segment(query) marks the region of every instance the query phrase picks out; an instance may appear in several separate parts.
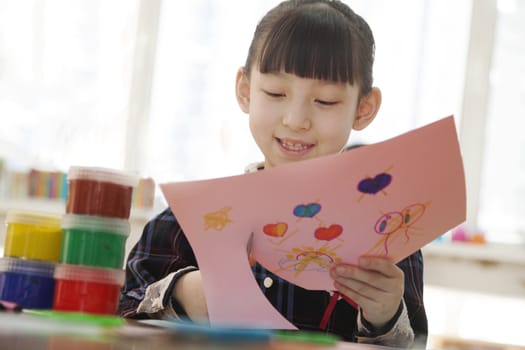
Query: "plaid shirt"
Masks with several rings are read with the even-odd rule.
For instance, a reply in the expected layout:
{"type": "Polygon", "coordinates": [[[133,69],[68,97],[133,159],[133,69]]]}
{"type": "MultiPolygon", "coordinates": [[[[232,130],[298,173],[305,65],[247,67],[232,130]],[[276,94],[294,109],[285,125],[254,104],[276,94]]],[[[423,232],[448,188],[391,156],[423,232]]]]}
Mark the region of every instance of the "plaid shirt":
{"type": "MultiPolygon", "coordinates": [[[[147,224],[140,239],[132,249],[126,262],[126,281],[121,291],[119,310],[121,316],[131,318],[159,318],[170,316],[184,315],[184,310],[172,296],[173,284],[185,273],[199,268],[193,250],[169,207],[147,224]]],[[[390,342],[392,330],[398,328],[402,318],[408,319],[405,327],[414,331],[416,344],[425,346],[427,335],[427,321],[423,301],[423,260],[421,252],[418,251],[397,264],[405,273],[405,289],[403,302],[393,320],[380,330],[374,330],[360,315],[359,311],[343,300],[339,299],[329,318],[325,331],[336,334],[348,341],[370,342],[393,346],[405,347],[411,344],[390,342]]],[[[309,330],[320,330],[320,323],[331,298],[331,294],[326,291],[310,291],[294,285],[264,269],[261,265],[256,264],[253,268],[255,278],[268,299],[280,313],[299,328],[309,330]]]]}

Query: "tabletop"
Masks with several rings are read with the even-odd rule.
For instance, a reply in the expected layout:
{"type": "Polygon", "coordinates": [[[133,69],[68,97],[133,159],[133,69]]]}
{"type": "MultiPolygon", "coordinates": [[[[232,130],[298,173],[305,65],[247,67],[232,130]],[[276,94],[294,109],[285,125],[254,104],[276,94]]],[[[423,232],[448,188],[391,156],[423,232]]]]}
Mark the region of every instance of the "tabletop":
{"type": "Polygon", "coordinates": [[[130,350],[151,349],[160,350],[183,349],[201,350],[213,349],[282,350],[317,349],[342,350],[384,350],[389,348],[385,347],[336,341],[328,343],[293,340],[229,338],[208,337],[192,333],[187,334],[133,320],[124,320],[122,325],[109,327],[67,322],[21,313],[14,313],[0,312],[0,349],[19,350],[130,350]]]}

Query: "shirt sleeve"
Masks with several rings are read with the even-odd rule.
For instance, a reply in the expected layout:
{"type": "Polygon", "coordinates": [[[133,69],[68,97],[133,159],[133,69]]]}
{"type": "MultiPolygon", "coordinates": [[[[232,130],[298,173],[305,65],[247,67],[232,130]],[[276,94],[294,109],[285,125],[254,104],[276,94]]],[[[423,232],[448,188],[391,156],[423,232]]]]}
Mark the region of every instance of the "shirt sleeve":
{"type": "Polygon", "coordinates": [[[423,273],[424,269],[422,252],[420,249],[397,264],[403,271],[405,275],[405,286],[404,299],[410,324],[414,332],[415,340],[414,346],[425,348],[426,346],[428,335],[428,324],[423,296],[423,273]]]}
{"type": "Polygon", "coordinates": [[[419,250],[397,264],[403,271],[405,276],[405,288],[404,295],[400,309],[394,317],[387,327],[378,331],[373,329],[359,314],[358,319],[358,333],[357,338],[360,343],[371,343],[400,347],[410,347],[415,346],[425,348],[428,335],[428,324],[423,299],[423,259],[421,251],[419,250]]]}
{"type": "Polygon", "coordinates": [[[360,309],[357,320],[358,330],[357,339],[359,343],[378,344],[394,347],[410,348],[414,342],[414,333],[409,321],[407,310],[404,300],[403,299],[398,311],[394,317],[392,322],[389,322],[389,326],[384,329],[379,330],[373,329],[369,323],[363,318],[360,309]]]}
{"type": "Polygon", "coordinates": [[[150,318],[163,318],[167,316],[174,316],[184,312],[182,308],[172,297],[173,286],[182,274],[199,269],[192,249],[178,222],[169,208],[168,208],[146,224],[140,238],[130,252],[126,262],[126,278],[125,283],[121,290],[118,314],[122,317],[139,319],[150,318]]]}

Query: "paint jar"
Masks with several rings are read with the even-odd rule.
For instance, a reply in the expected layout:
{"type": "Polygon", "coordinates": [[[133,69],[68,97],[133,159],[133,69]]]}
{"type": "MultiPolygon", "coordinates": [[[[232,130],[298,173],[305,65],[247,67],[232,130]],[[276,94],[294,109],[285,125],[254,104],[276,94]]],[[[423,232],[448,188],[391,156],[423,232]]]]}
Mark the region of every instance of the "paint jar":
{"type": "Polygon", "coordinates": [[[61,263],[92,266],[110,268],[122,268],[125,260],[125,246],[126,240],[130,232],[130,225],[128,220],[96,216],[68,214],[62,218],[62,227],[63,231],[62,242],[62,247],[60,258],[61,263]]]}
{"type": "Polygon", "coordinates": [[[58,262],[60,254],[62,237],[61,220],[61,216],[38,212],[14,210],[9,210],[6,215],[6,222],[7,226],[4,253],[5,256],[16,257],[54,262],[58,262]]]}
{"type": "Polygon", "coordinates": [[[103,168],[91,167],[70,167],[67,178],[69,183],[67,200],[66,205],[66,213],[102,216],[125,219],[129,218],[132,201],[132,196],[133,188],[138,184],[138,177],[121,171],[103,168]]]}
{"type": "Polygon", "coordinates": [[[55,277],[55,290],[53,304],[53,309],[57,311],[72,311],[96,314],[115,315],[117,311],[120,289],[124,283],[125,273],[123,269],[113,269],[90,267],[66,264],[57,264],[55,268],[54,279],[55,277]]]}
{"type": "Polygon", "coordinates": [[[53,302],[55,284],[54,275],[55,263],[46,262],[35,260],[6,257],[0,258],[0,299],[15,302],[23,308],[42,309],[51,309],[53,302]]]}

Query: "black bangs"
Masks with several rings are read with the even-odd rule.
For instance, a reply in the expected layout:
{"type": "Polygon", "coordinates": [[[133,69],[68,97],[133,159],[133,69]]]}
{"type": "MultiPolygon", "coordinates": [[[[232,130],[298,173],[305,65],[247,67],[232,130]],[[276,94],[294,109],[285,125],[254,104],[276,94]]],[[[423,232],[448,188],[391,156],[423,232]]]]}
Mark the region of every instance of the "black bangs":
{"type": "Polygon", "coordinates": [[[340,13],[326,6],[306,6],[293,10],[287,15],[282,17],[268,34],[261,48],[260,54],[259,69],[261,73],[284,72],[302,77],[354,84],[352,49],[352,37],[347,19],[340,13]]]}

